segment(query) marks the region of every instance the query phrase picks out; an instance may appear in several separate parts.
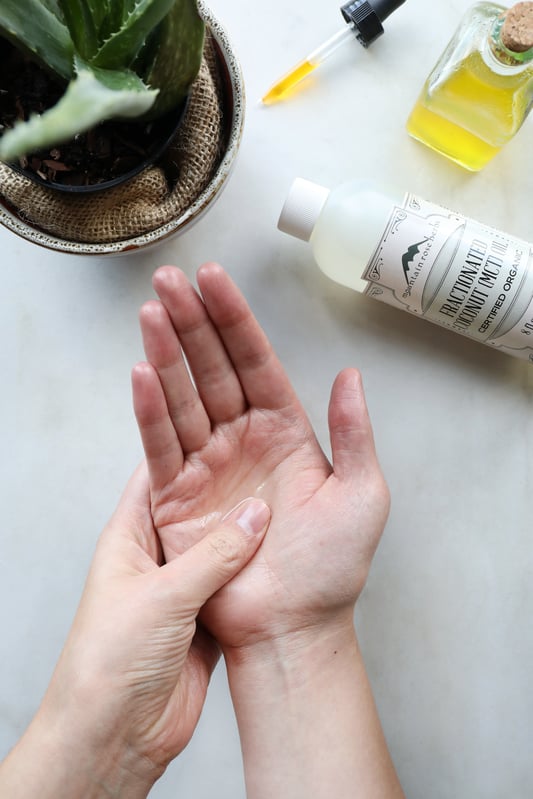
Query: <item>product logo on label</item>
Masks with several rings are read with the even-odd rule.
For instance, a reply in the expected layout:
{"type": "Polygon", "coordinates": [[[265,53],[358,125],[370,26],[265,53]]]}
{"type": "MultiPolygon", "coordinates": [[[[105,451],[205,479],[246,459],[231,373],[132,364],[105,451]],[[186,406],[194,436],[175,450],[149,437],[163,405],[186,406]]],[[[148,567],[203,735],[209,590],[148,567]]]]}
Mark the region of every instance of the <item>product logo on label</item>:
{"type": "Polygon", "coordinates": [[[427,236],[425,239],[408,247],[407,251],[402,255],[402,262],[403,270],[405,278],[407,285],[409,285],[409,277],[410,265],[413,263],[416,256],[420,251],[421,246],[426,243],[429,239],[427,236]]]}

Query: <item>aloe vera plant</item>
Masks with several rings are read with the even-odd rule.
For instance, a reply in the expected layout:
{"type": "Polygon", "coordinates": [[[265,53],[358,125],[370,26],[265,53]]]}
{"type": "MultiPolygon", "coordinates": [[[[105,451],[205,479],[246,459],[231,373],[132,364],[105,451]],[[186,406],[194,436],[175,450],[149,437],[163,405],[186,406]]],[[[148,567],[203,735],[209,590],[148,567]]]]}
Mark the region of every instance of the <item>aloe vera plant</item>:
{"type": "Polygon", "coordinates": [[[38,149],[57,145],[105,120],[112,118],[156,118],[177,106],[187,93],[199,69],[203,48],[204,24],[198,12],[196,0],[0,0],[0,35],[65,82],[66,90],[58,102],[42,114],[17,123],[0,137],[0,160],[9,162],[38,149]]]}

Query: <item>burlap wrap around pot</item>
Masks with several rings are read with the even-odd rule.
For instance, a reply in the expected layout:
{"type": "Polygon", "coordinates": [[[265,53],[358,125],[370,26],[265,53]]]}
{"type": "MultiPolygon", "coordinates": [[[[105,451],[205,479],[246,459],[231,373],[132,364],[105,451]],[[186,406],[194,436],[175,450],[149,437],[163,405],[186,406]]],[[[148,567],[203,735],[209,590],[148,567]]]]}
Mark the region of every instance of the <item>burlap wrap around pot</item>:
{"type": "Polygon", "coordinates": [[[68,194],[38,185],[0,163],[0,192],[23,220],[63,239],[88,243],[120,241],[151,231],[180,216],[204,190],[221,159],[223,144],[223,107],[218,70],[218,61],[212,41],[208,34],[201,68],[192,89],[185,118],[161,165],[149,168],[120,186],[89,194],[68,194]]]}

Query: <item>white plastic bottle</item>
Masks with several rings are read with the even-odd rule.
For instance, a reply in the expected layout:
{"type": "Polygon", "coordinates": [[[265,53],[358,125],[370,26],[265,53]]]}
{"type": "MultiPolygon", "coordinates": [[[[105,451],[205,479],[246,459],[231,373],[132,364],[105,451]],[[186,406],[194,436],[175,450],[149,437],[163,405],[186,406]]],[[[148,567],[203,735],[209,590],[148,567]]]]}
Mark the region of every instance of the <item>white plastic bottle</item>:
{"type": "Polygon", "coordinates": [[[357,181],[345,184],[332,191],[298,177],[293,183],[279,219],[278,229],[310,243],[316,260],[322,271],[334,281],[520,358],[533,362],[533,247],[528,243],[410,194],[401,202],[389,197],[367,182],[357,181]]]}

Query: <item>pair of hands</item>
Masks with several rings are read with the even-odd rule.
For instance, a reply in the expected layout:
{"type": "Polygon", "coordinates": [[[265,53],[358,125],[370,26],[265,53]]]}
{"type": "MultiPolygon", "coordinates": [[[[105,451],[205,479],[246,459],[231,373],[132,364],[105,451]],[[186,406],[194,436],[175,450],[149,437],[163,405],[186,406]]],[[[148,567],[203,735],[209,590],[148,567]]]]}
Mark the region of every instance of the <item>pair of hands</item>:
{"type": "Polygon", "coordinates": [[[100,782],[118,791],[128,784],[127,796],[145,795],[169,762],[185,747],[196,725],[220,647],[226,657],[244,657],[270,641],[324,636],[332,625],[353,627],[353,606],[362,589],[388,513],[388,492],[378,464],[360,378],[355,370],[342,371],[333,385],[329,409],[332,465],[325,456],[282,367],[240,292],[220,266],[210,263],[198,270],[198,294],[182,272],[173,267],[160,268],[152,281],[160,300],[144,304],[140,317],[147,362],[136,365],[132,375],[134,407],[147,459],[131,480],[118,509],[101,537],[76,620],[39,713],[61,738],[83,730],[97,755],[86,769],[95,768],[100,782]]]}

